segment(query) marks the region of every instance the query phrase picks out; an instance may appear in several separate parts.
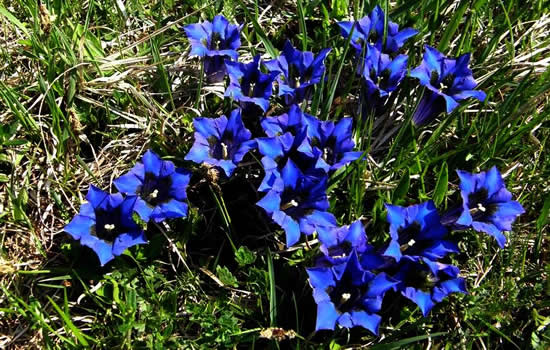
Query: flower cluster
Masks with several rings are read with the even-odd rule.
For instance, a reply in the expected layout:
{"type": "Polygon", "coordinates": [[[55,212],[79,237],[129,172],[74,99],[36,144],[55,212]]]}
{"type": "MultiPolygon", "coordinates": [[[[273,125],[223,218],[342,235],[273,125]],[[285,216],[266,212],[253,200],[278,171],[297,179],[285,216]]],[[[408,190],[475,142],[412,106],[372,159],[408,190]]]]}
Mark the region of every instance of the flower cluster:
{"type": "MultiPolygon", "coordinates": [[[[516,217],[524,212],[519,202],[513,200],[496,167],[478,174],[458,170],[462,203],[441,215],[432,201],[403,207],[386,203],[390,240],[378,249],[369,243],[364,224],[359,220],[349,225],[340,225],[330,210],[328,187],[330,177],[354,161],[363,161],[367,156],[355,147],[354,118],[345,116],[336,121],[322,120],[307,113],[308,101],[325,77],[325,60],[331,49],[327,48],[316,53],[298,50],[287,40],[279,57],[264,62],[259,54],[248,63],[239,62],[240,26],[231,24],[221,15],[212,20],[183,27],[191,45],[191,54],[202,58],[207,81],[220,82],[229,77],[225,95],[237,105],[228,116],[194,118],[194,142],[184,159],[222,173],[221,181],[229,181],[250,151],[265,174],[255,189],[263,196],[256,204],[284,233],[287,248],[297,244],[303,236],[318,238],[320,255],[307,271],[317,306],[317,330],[359,326],[378,334],[384,298],[387,292],[397,293],[417,304],[424,316],[450,293],[466,293],[466,286],[457,266],[450,264],[449,255],[461,253],[451,231],[471,229],[493,236],[501,248],[505,246],[506,237],[502,231],[509,231],[516,217]]],[[[79,214],[64,228],[70,235],[95,251],[102,266],[131,246],[147,243],[143,224],[188,216],[186,189],[192,174],[148,150],[132,170],[113,181],[119,193],[110,194],[91,185],[79,214]]],[[[407,40],[418,33],[412,28],[401,29],[377,6],[369,15],[357,21],[337,23],[355,50],[356,73],[361,77],[362,112],[378,116],[389,108],[389,97],[396,92],[407,75],[408,55],[399,53],[407,40]]],[[[486,93],[474,89],[477,85],[468,66],[470,54],[449,58],[427,45],[422,63],[408,74],[426,88],[411,119],[417,125],[424,125],[443,112],[449,113],[458,107],[460,101],[470,97],[483,101],[486,93]]]]}
{"type": "Polygon", "coordinates": [[[129,247],[147,242],[144,232],[134,217],[136,213],[142,221],[146,223],[150,221],[160,222],[170,218],[181,218],[187,216],[188,207],[185,201],[187,197],[186,189],[190,179],[190,172],[186,170],[177,168],[171,161],[164,161],[156,154],[149,150],[143,155],[142,160],[135,165],[129,172],[116,179],[114,183],[120,193],[110,194],[91,185],[86,196],[87,203],[82,204],[79,213],[64,229],[75,239],[94,250],[100,260],[101,265],[104,265],[129,247]]]}
{"type": "Polygon", "coordinates": [[[524,210],[518,202],[511,199],[511,195],[504,186],[501,175],[495,167],[486,172],[472,174],[459,170],[460,186],[463,203],[459,207],[450,210],[441,217],[432,201],[404,207],[386,204],[387,218],[391,240],[382,250],[376,250],[369,244],[362,224],[358,221],[349,226],[333,227],[331,232],[319,232],[322,256],[318,259],[315,267],[307,269],[314,299],[318,304],[316,329],[334,329],[336,325],[347,328],[361,326],[377,334],[381,317],[377,314],[380,310],[385,293],[389,290],[396,292],[418,305],[424,316],[439,302],[452,293],[467,293],[464,279],[460,277],[458,268],[446,262],[448,255],[460,252],[457,244],[451,239],[450,230],[471,228],[495,237],[500,247],[504,247],[506,241],[503,231],[511,229],[511,224],[524,210]]]}

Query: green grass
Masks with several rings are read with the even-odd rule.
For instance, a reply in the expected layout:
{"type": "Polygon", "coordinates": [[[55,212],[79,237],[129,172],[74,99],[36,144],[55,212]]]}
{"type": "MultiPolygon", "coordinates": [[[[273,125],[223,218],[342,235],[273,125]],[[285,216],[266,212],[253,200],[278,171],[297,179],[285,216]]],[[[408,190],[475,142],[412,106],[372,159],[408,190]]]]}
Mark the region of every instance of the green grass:
{"type": "MultiPolygon", "coordinates": [[[[298,47],[316,52],[325,47],[334,48],[327,60],[327,81],[319,86],[308,110],[322,119],[335,119],[354,113],[356,87],[348,41],[340,37],[335,21],[361,17],[375,5],[376,1],[256,1],[242,0],[208,1],[44,1],[40,8],[34,0],[0,1],[0,305],[0,348],[234,348],[346,348],[360,346],[376,349],[411,348],[513,349],[546,348],[550,340],[549,224],[550,194],[550,59],[550,12],[545,1],[485,0],[444,2],[439,0],[380,2],[397,24],[416,27],[421,33],[407,44],[410,68],[420,63],[424,44],[432,45],[453,56],[472,51],[472,67],[482,89],[489,95],[485,104],[470,102],[437,123],[418,129],[408,122],[415,105],[414,95],[404,95],[379,127],[371,117],[356,129],[357,148],[368,151],[370,161],[352,164],[331,180],[331,209],[342,225],[364,217],[370,241],[377,245],[388,239],[383,203],[406,205],[433,198],[441,210],[459,201],[457,170],[480,171],[495,165],[506,175],[506,185],[526,209],[510,233],[507,247],[500,251],[488,237],[471,232],[460,232],[463,253],[454,257],[468,283],[469,295],[451,295],[424,319],[415,305],[388,303],[378,338],[360,329],[314,333],[315,306],[303,267],[311,265],[317,252],[316,244],[286,250],[274,228],[262,219],[252,200],[257,196],[246,182],[222,183],[201,167],[190,191],[190,218],[150,228],[148,245],[135,247],[102,269],[89,249],[78,246],[61,230],[79,208],[89,183],[112,190],[112,180],[130,168],[149,146],[180,165],[192,142],[192,119],[198,115],[213,116],[230,112],[222,91],[201,81],[199,61],[188,56],[189,45],[180,26],[222,13],[235,22],[243,23],[241,57],[246,60],[258,53],[274,58],[288,37],[298,47]],[[294,338],[279,343],[262,337],[269,327],[281,327],[294,338]]],[[[406,93],[416,87],[412,79],[404,81],[406,93]]],[[[256,169],[253,165],[238,169],[244,173],[256,169]]]]}

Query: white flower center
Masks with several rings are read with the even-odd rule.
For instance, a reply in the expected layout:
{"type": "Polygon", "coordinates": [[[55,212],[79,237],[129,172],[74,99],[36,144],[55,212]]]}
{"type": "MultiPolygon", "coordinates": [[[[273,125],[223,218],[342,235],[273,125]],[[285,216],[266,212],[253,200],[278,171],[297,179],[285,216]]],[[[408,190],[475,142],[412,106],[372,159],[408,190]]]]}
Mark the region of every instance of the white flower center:
{"type": "Polygon", "coordinates": [[[104,227],[105,230],[110,231],[114,230],[115,229],[115,225],[113,224],[105,224],[104,227]]]}
{"type": "Polygon", "coordinates": [[[342,304],[346,302],[351,298],[351,294],[349,293],[343,293],[341,297],[341,302],[342,304]]]}
{"type": "Polygon", "coordinates": [[[222,149],[222,155],[225,160],[228,156],[228,146],[224,143],[222,141],[221,145],[222,149]]]}
{"type": "Polygon", "coordinates": [[[282,206],[281,205],[281,210],[285,210],[290,208],[292,207],[296,207],[300,204],[294,200],[291,200],[291,201],[287,203],[282,206]]]}
{"type": "Polygon", "coordinates": [[[486,210],[486,208],[480,203],[478,203],[477,206],[480,211],[485,212],[486,210]]]}
{"type": "Polygon", "coordinates": [[[150,193],[149,197],[152,199],[154,199],[158,197],[158,189],[156,189],[151,193],[150,193]]]}

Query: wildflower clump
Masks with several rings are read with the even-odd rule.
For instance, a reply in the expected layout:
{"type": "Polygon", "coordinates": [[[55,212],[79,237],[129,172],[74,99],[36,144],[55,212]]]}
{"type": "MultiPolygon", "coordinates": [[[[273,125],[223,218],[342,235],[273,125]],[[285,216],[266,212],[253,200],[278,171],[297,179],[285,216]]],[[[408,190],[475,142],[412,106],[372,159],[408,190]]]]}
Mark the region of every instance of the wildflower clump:
{"type": "MultiPolygon", "coordinates": [[[[287,39],[279,56],[267,61],[257,54],[247,63],[239,62],[241,25],[235,25],[219,14],[210,21],[185,25],[184,30],[191,46],[191,55],[201,57],[206,82],[227,83],[223,95],[225,107],[230,107],[229,115],[200,116],[193,119],[194,142],[185,155],[168,162],[149,149],[131,170],[113,181],[119,193],[107,193],[91,185],[79,212],[64,229],[75,239],[95,251],[102,266],[134,245],[148,243],[144,233],[148,223],[186,218],[191,203],[186,192],[192,177],[203,175],[198,169],[205,166],[220,173],[221,177],[201,179],[197,182],[231,183],[238,176],[252,188],[265,225],[274,232],[274,240],[284,239],[284,249],[299,249],[300,240],[317,255],[303,260],[317,309],[315,330],[362,327],[377,335],[384,313],[384,298],[390,294],[417,305],[425,316],[450,293],[467,293],[466,282],[450,258],[461,253],[455,232],[471,228],[494,237],[501,249],[506,243],[505,231],[510,231],[515,220],[525,210],[507,189],[497,167],[476,174],[458,169],[460,200],[444,212],[433,201],[423,198],[415,204],[380,202],[387,223],[383,232],[368,231],[378,227],[362,217],[348,224],[349,215],[335,215],[332,205],[336,201],[331,192],[343,179],[364,169],[367,161],[379,167],[363,134],[365,127],[384,130],[395,129],[412,120],[407,127],[427,125],[442,113],[450,113],[469,97],[483,102],[487,95],[479,89],[469,67],[470,53],[451,58],[426,45],[421,65],[409,71],[405,44],[419,32],[412,28],[400,29],[377,5],[370,14],[356,21],[339,21],[340,32],[354,48],[351,76],[360,80],[352,100],[354,114],[328,119],[331,109],[322,117],[312,105],[323,94],[322,86],[326,80],[332,48],[324,48],[318,52],[297,50],[287,39]],[[387,119],[395,103],[406,104],[416,96],[408,91],[400,92],[405,82],[424,88],[423,93],[410,108],[410,116],[387,119]],[[245,169],[253,169],[256,176],[249,176],[245,169]],[[384,240],[369,241],[373,235],[384,240]]],[[[376,141],[387,151],[393,135],[382,134],[376,141]]],[[[232,223],[225,217],[228,228],[232,223]]]]}

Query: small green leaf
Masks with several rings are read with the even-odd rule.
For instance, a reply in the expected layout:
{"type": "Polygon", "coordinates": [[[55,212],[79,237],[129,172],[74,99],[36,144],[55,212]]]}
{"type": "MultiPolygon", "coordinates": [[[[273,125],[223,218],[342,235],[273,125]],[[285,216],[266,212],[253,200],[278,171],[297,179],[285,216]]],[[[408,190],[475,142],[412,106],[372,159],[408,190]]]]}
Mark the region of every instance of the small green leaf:
{"type": "Polygon", "coordinates": [[[394,203],[398,200],[404,198],[407,193],[410,186],[410,179],[409,170],[407,169],[403,175],[393,193],[392,199],[392,203],[394,203]]]}
{"type": "Polygon", "coordinates": [[[254,263],[256,259],[256,257],[255,253],[250,250],[245,246],[241,246],[235,253],[235,258],[240,267],[245,266],[254,263]]]}
{"type": "Polygon", "coordinates": [[[223,284],[234,287],[238,287],[238,282],[237,280],[227,267],[218,265],[216,268],[216,274],[217,276],[223,284]]]}
{"type": "Polygon", "coordinates": [[[438,179],[435,188],[433,196],[433,200],[436,206],[442,203],[446,196],[448,188],[448,167],[446,162],[444,162],[439,172],[438,179]]]}

